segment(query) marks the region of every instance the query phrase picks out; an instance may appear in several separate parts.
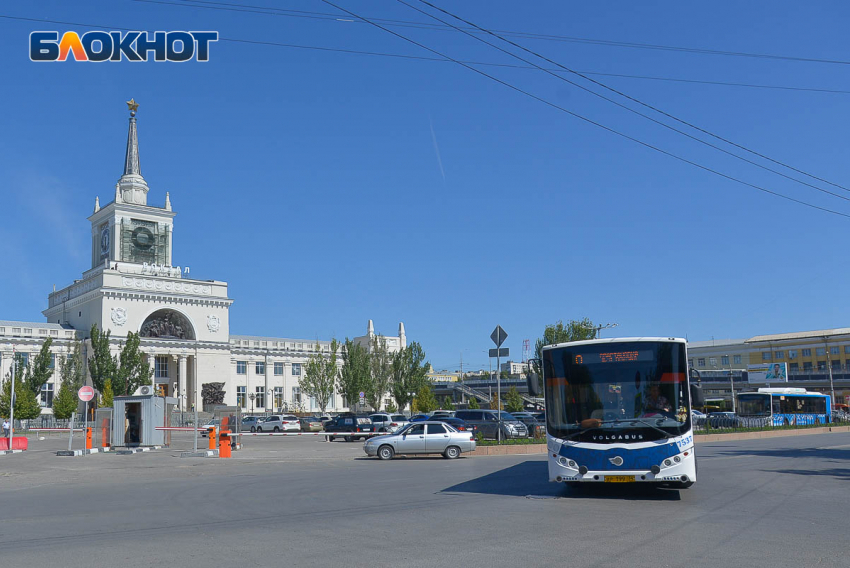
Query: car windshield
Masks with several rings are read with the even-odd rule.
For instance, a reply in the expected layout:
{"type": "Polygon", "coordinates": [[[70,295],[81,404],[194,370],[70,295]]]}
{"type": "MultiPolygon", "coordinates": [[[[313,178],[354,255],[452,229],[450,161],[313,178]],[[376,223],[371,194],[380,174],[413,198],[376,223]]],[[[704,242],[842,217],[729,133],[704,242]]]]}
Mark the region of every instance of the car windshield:
{"type": "Polygon", "coordinates": [[[514,421],[518,420],[515,416],[505,411],[501,411],[501,420],[504,421],[514,421]]]}
{"type": "Polygon", "coordinates": [[[599,342],[544,350],[544,366],[548,427],[551,435],[567,438],[589,429],[594,430],[593,435],[609,433],[609,430],[642,429],[641,434],[647,439],[684,433],[690,420],[687,395],[687,364],[684,344],[679,342],[627,342],[614,344],[599,342]]]}
{"type": "Polygon", "coordinates": [[[407,418],[403,415],[393,415],[392,418],[393,421],[405,421],[406,419],[407,418]]]}

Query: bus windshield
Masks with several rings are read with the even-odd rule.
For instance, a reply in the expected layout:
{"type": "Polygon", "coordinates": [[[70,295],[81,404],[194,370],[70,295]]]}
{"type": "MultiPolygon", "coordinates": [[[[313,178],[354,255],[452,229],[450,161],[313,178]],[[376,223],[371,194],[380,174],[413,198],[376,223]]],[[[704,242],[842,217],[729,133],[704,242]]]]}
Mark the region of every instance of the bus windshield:
{"type": "Polygon", "coordinates": [[[764,393],[742,393],[737,396],[737,411],[740,416],[768,416],[771,414],[770,401],[770,394],[764,393]]]}
{"type": "Polygon", "coordinates": [[[547,428],[552,436],[592,442],[607,442],[619,440],[649,440],[683,434],[690,428],[687,368],[684,343],[679,342],[603,342],[546,349],[543,353],[545,395],[547,407],[547,428]],[[622,437],[625,431],[638,436],[622,437]]]}

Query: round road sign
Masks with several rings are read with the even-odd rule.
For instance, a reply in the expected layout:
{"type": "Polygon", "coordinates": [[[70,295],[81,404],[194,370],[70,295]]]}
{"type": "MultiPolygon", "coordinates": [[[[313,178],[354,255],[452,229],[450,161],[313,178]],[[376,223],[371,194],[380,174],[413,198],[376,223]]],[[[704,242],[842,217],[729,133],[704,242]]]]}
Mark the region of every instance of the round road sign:
{"type": "Polygon", "coordinates": [[[86,402],[91,401],[94,397],[94,389],[90,386],[82,386],[78,392],[78,396],[80,400],[86,402]]]}

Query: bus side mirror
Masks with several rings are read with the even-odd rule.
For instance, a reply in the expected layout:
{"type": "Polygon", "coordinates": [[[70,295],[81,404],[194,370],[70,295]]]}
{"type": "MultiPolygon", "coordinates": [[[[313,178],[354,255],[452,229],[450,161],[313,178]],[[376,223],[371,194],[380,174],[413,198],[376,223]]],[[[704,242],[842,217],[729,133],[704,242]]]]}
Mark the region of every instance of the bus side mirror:
{"type": "Polygon", "coordinates": [[[527,375],[527,386],[529,394],[534,397],[540,397],[539,376],[534,371],[530,371],[527,375]]]}
{"type": "Polygon", "coordinates": [[[705,406],[705,399],[703,391],[701,385],[692,383],[690,386],[691,404],[692,408],[705,406]]]}

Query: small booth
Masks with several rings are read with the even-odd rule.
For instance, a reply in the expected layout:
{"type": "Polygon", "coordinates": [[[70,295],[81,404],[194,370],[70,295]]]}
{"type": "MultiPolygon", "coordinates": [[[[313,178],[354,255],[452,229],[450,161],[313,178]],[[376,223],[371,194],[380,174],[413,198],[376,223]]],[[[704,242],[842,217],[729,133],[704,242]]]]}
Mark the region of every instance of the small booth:
{"type": "Polygon", "coordinates": [[[170,438],[165,430],[157,430],[156,427],[169,426],[168,418],[177,402],[177,398],[157,396],[151,393],[128,396],[116,396],[113,401],[112,436],[112,445],[116,447],[122,446],[127,447],[165,445],[170,438]]]}

